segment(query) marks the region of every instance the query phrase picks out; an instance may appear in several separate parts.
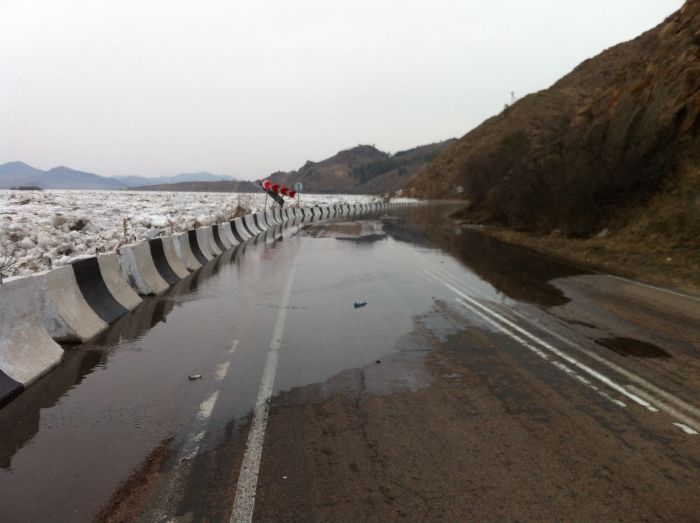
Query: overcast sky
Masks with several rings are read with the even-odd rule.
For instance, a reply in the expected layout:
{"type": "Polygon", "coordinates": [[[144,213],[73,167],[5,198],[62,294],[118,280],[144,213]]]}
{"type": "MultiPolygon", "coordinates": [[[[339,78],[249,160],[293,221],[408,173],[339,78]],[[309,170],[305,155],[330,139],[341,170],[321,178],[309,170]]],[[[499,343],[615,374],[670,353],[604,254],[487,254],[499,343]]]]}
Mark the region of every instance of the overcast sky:
{"type": "Polygon", "coordinates": [[[166,175],[203,170],[250,179],[300,167],[307,159],[320,160],[361,142],[391,152],[462,135],[504,107],[512,91],[519,96],[547,87],[583,60],[657,25],[684,3],[680,0],[293,0],[281,1],[259,0],[0,0],[0,163],[19,159],[42,169],[64,165],[105,175],[166,175]]]}

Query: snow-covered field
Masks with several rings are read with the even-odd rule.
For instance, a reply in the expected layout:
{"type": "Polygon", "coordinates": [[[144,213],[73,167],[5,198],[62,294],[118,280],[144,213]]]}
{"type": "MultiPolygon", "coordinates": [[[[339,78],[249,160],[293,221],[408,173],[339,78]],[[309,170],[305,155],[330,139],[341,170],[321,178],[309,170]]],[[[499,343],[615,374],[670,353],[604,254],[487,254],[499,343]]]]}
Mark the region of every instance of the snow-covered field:
{"type": "MultiPolygon", "coordinates": [[[[229,193],[144,192],[110,191],[16,191],[0,190],[0,265],[11,252],[15,266],[2,272],[6,276],[27,274],[65,264],[80,256],[115,251],[119,245],[170,234],[231,219],[239,204],[253,212],[263,210],[265,203],[265,194],[229,193]]],[[[304,194],[301,201],[303,206],[339,203],[365,203],[377,201],[377,197],[357,195],[320,195],[304,194]]]]}

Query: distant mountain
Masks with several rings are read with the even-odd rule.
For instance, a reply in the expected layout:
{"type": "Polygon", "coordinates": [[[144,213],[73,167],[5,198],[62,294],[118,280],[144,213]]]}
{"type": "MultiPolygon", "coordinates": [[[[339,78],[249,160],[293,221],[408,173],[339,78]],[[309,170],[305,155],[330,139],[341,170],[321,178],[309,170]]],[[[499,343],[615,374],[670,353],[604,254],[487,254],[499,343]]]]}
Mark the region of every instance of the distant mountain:
{"type": "Polygon", "coordinates": [[[297,171],[274,173],[267,178],[271,181],[291,187],[299,181],[304,185],[304,192],[323,193],[355,193],[374,194],[393,191],[403,188],[412,176],[429,164],[441,151],[456,141],[454,138],[446,141],[417,147],[396,153],[392,155],[369,145],[361,145],[342,151],[331,157],[319,162],[308,161],[297,171]]]}
{"type": "Polygon", "coordinates": [[[145,191],[180,192],[257,192],[261,190],[255,183],[248,181],[238,181],[222,180],[220,181],[192,181],[144,186],[137,187],[133,187],[132,190],[145,191]]]}
{"type": "Polygon", "coordinates": [[[125,187],[121,182],[94,174],[75,170],[62,166],[56,167],[48,171],[43,171],[30,166],[22,162],[11,162],[0,165],[0,188],[8,188],[18,186],[35,186],[45,189],[88,189],[117,190],[125,187]]]}
{"type": "Polygon", "coordinates": [[[59,166],[49,170],[44,173],[41,178],[45,188],[52,189],[91,189],[114,190],[124,189],[124,185],[119,181],[104,177],[91,173],[79,171],[63,166],[59,166]]]}
{"type": "MultiPolygon", "coordinates": [[[[424,168],[443,150],[456,141],[452,139],[446,141],[417,147],[392,154],[382,151],[371,145],[361,145],[341,151],[329,158],[318,162],[308,161],[296,171],[273,173],[266,179],[291,187],[298,182],[302,182],[306,193],[337,193],[376,194],[395,191],[404,187],[412,176],[424,168]]],[[[117,190],[128,189],[162,191],[229,192],[250,192],[260,190],[254,183],[237,180],[230,176],[213,174],[208,172],[198,172],[150,178],[139,176],[121,176],[105,177],[60,166],[47,171],[42,171],[21,162],[10,162],[0,166],[0,188],[23,186],[35,186],[45,189],[84,189],[117,190]]]]}
{"type": "Polygon", "coordinates": [[[207,172],[198,172],[194,173],[184,173],[172,176],[163,176],[150,178],[139,176],[114,176],[113,178],[126,186],[132,188],[148,186],[179,183],[182,182],[205,182],[228,181],[235,181],[235,178],[227,175],[217,175],[207,172]]]}
{"type": "Polygon", "coordinates": [[[234,177],[223,175],[217,175],[207,172],[184,173],[173,176],[165,176],[150,178],[139,176],[123,176],[105,177],[91,173],[79,171],[63,166],[55,167],[45,172],[22,162],[16,161],[0,165],[0,188],[8,188],[22,186],[34,186],[44,189],[70,189],[119,190],[129,188],[187,182],[217,182],[224,181],[232,183],[236,181],[234,177]]]}

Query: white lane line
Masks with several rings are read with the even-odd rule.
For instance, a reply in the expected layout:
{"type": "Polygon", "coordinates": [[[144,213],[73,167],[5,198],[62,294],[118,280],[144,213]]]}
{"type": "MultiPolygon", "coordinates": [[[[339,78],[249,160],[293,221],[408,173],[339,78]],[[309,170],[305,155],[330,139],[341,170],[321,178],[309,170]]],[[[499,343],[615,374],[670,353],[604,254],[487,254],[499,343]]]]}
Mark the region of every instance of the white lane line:
{"type": "Polygon", "coordinates": [[[228,351],[230,354],[234,354],[236,351],[239,345],[239,341],[238,339],[234,339],[232,342],[230,347],[228,351]]]}
{"type": "Polygon", "coordinates": [[[652,412],[658,412],[658,409],[645,400],[629,391],[611,379],[553,346],[499,314],[469,297],[458,289],[430,271],[422,269],[430,274],[447,287],[470,303],[522,334],[559,357],[571,365],[578,368],[592,377],[600,381],[641,406],[652,412]]]}
{"type": "Polygon", "coordinates": [[[532,345],[522,338],[508,330],[503,326],[457,297],[456,301],[466,308],[470,310],[481,318],[531,351],[541,358],[575,379],[602,396],[607,400],[622,408],[626,407],[625,403],[612,397],[604,391],[601,390],[588,380],[566,365],[558,361],[551,359],[549,355],[532,345]]]}
{"type": "Polygon", "coordinates": [[[618,276],[609,274],[601,274],[604,276],[640,286],[645,287],[677,296],[691,300],[700,301],[700,297],[695,296],[680,292],[646,283],[641,282],[618,276]]]}
{"type": "MultiPolygon", "coordinates": [[[[510,308],[511,313],[529,323],[536,324],[539,329],[551,335],[571,347],[615,371],[619,374],[634,382],[667,401],[673,404],[700,419],[700,409],[669,393],[635,374],[597,354],[582,347],[544,325],[540,320],[527,315],[510,308]]],[[[657,405],[658,409],[679,420],[690,420],[692,426],[700,426],[700,424],[652,395],[645,395],[646,399],[657,405]]],[[[482,292],[470,287],[465,283],[460,281],[453,275],[446,274],[445,277],[467,286],[476,293],[487,299],[482,292]]],[[[639,390],[628,384],[627,390],[639,390]]],[[[431,263],[429,267],[437,271],[441,268],[435,267],[431,263]]],[[[420,264],[426,266],[428,262],[420,264]]]]}
{"type": "Polygon", "coordinates": [[[230,364],[230,362],[228,361],[218,365],[215,371],[215,380],[219,381],[223,380],[226,376],[228,372],[230,364]]]}
{"type": "Polygon", "coordinates": [[[652,397],[643,390],[633,385],[627,385],[627,388],[631,391],[645,398],[656,402],[663,410],[683,424],[697,431],[700,431],[700,423],[699,423],[673,408],[672,406],[665,404],[657,399],[652,397]]]}
{"type": "Polygon", "coordinates": [[[210,417],[219,395],[219,391],[215,391],[203,402],[200,405],[199,411],[197,417],[199,421],[207,421],[210,417]]]}
{"type": "Polygon", "coordinates": [[[180,452],[180,458],[175,465],[166,485],[163,497],[160,501],[159,507],[154,511],[153,521],[170,521],[172,512],[175,508],[178,495],[194,459],[198,453],[205,434],[205,427],[213,411],[219,395],[219,391],[215,391],[200,404],[193,427],[180,452]]]}
{"type": "Polygon", "coordinates": [[[675,426],[679,428],[685,433],[689,435],[699,435],[698,431],[695,430],[682,423],[676,422],[671,423],[675,426]]]}
{"type": "Polygon", "coordinates": [[[229,522],[252,522],[262,452],[266,427],[269,411],[269,405],[273,390],[282,338],[294,276],[296,272],[298,253],[293,262],[282,296],[279,312],[275,323],[259,390],[239,476],[232,514],[229,522]]]}
{"type": "Polygon", "coordinates": [[[511,311],[516,315],[527,321],[537,324],[538,328],[542,330],[593,359],[606,366],[628,379],[645,388],[651,392],[674,404],[678,407],[694,415],[695,417],[700,418],[700,409],[699,409],[674,395],[660,388],[634,373],[595,353],[577,345],[560,334],[547,327],[535,318],[530,317],[516,311],[511,311]]]}
{"type": "MultiPolygon", "coordinates": [[[[654,394],[660,396],[665,400],[673,404],[700,419],[700,409],[676,396],[656,386],[645,379],[590,350],[586,349],[546,326],[539,320],[527,314],[522,313],[514,309],[509,309],[510,313],[533,325],[583,354],[606,366],[626,378],[645,388],[654,394]]],[[[441,273],[447,278],[461,285],[465,285],[472,291],[485,299],[489,299],[482,292],[470,286],[465,282],[461,281],[455,276],[426,261],[421,264],[441,273]]]]}

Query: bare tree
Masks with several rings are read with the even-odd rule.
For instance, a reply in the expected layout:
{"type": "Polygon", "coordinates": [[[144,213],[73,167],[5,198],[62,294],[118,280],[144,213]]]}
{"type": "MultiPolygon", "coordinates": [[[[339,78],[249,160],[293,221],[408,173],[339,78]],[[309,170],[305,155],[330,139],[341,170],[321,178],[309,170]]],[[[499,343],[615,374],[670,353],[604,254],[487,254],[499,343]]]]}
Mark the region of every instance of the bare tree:
{"type": "Polygon", "coordinates": [[[3,279],[8,276],[11,276],[15,271],[18,259],[17,258],[17,250],[12,242],[7,238],[0,240],[0,286],[3,282],[3,279]]]}

